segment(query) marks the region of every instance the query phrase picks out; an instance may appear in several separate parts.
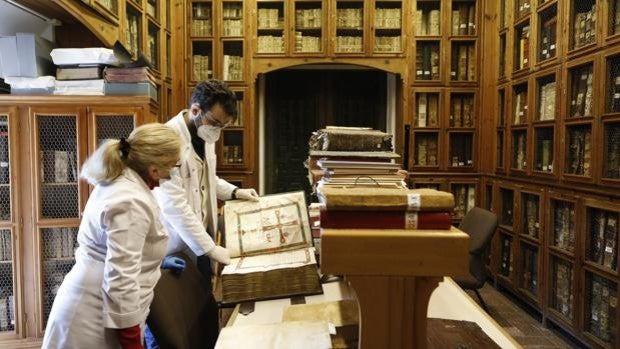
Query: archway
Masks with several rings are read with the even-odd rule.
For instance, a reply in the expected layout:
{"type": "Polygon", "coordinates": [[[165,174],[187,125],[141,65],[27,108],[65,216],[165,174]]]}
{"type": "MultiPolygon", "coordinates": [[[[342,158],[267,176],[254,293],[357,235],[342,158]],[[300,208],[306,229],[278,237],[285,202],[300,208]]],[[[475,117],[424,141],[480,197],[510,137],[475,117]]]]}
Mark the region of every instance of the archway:
{"type": "Polygon", "coordinates": [[[393,132],[395,115],[395,101],[398,100],[400,86],[395,83],[394,75],[378,69],[344,64],[326,65],[322,64],[291,67],[277,70],[259,76],[258,88],[260,135],[260,161],[261,191],[265,194],[289,191],[304,190],[309,193],[311,189],[307,177],[307,170],[303,164],[308,155],[308,140],[312,132],[328,125],[369,127],[393,132]]]}

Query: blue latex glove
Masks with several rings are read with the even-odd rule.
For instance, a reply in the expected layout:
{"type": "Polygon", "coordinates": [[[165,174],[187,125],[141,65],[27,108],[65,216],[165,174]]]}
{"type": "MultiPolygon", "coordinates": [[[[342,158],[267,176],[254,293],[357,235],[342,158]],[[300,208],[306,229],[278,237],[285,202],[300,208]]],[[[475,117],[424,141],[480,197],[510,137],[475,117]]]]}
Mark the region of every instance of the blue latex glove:
{"type": "Polygon", "coordinates": [[[161,264],[161,268],[164,269],[169,269],[174,272],[182,272],[185,268],[186,265],[184,260],[180,258],[173,256],[168,256],[163,259],[163,260],[161,264]]]}

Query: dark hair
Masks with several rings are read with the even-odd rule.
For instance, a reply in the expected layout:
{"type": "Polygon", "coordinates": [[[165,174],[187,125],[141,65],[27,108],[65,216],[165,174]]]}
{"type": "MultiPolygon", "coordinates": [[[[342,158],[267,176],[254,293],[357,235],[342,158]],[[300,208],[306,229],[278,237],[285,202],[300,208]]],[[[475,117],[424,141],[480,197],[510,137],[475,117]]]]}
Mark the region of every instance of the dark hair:
{"type": "Polygon", "coordinates": [[[198,83],[195,87],[192,94],[190,102],[190,106],[195,103],[199,104],[201,110],[208,111],[215,105],[219,103],[223,107],[224,111],[235,119],[237,118],[237,108],[236,101],[237,101],[235,93],[229,88],[227,84],[221,81],[212,79],[198,83]]]}

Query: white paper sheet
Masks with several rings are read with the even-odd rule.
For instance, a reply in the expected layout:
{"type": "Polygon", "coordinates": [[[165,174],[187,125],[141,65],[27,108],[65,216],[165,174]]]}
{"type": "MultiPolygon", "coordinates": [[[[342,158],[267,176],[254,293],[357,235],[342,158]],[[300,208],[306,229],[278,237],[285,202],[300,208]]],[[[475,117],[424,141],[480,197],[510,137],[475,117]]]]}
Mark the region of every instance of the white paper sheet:
{"type": "Polygon", "coordinates": [[[59,48],[52,50],[50,54],[55,65],[69,65],[92,64],[98,64],[117,65],[119,62],[115,56],[113,50],[99,47],[92,48],[59,48]]]}
{"type": "Polygon", "coordinates": [[[264,349],[325,349],[332,348],[329,332],[329,326],[327,322],[323,321],[312,322],[301,321],[297,322],[287,322],[265,325],[234,326],[223,328],[219,335],[215,349],[237,349],[241,348],[264,349]]]}
{"type": "Polygon", "coordinates": [[[316,264],[315,253],[315,249],[311,247],[269,254],[265,254],[254,256],[249,256],[231,259],[231,263],[223,268],[222,274],[242,274],[256,272],[261,272],[278,269],[291,268],[300,267],[306,265],[316,264]]]}

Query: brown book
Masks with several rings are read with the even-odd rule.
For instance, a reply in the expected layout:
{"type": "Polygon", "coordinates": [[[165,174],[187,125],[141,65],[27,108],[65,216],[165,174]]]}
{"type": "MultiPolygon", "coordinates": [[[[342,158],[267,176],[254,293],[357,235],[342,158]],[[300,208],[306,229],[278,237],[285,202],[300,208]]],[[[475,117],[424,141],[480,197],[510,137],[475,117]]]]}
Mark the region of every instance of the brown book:
{"type": "Polygon", "coordinates": [[[466,76],[467,76],[466,80],[473,81],[477,80],[476,79],[476,69],[477,65],[476,58],[476,50],[475,45],[472,44],[467,46],[467,69],[466,76]]]}
{"type": "Polygon", "coordinates": [[[424,70],[423,66],[424,62],[424,46],[426,46],[426,44],[419,43],[416,48],[416,57],[415,70],[416,68],[415,75],[417,80],[423,80],[424,78],[424,70]]]}
{"type": "Polygon", "coordinates": [[[428,115],[428,126],[431,127],[438,127],[439,109],[438,100],[438,96],[435,94],[429,93],[428,95],[427,93],[428,115]]]}
{"type": "Polygon", "coordinates": [[[418,143],[417,151],[418,157],[417,165],[422,166],[427,166],[427,158],[428,154],[427,153],[427,139],[425,138],[421,138],[418,143]]]}
{"type": "Polygon", "coordinates": [[[452,35],[459,35],[459,11],[457,10],[453,10],[452,13],[452,32],[451,30],[452,35]]]}
{"type": "Polygon", "coordinates": [[[439,46],[437,45],[432,45],[431,48],[430,57],[431,75],[430,79],[433,80],[440,80],[440,76],[439,73],[440,69],[439,58],[439,46]]]}
{"type": "Polygon", "coordinates": [[[322,210],[320,220],[322,228],[347,229],[379,229],[444,230],[449,230],[452,224],[450,213],[444,212],[376,211],[369,215],[370,211],[340,210],[331,210],[322,210]]]}
{"type": "Polygon", "coordinates": [[[325,129],[318,130],[311,138],[309,145],[311,150],[340,151],[392,151],[392,135],[378,130],[360,128],[340,127],[328,127],[325,129]]]}
{"type": "Polygon", "coordinates": [[[461,107],[462,101],[460,97],[457,96],[459,95],[455,95],[451,97],[451,104],[450,123],[450,127],[460,127],[462,115],[461,114],[461,107]]]}
{"type": "Polygon", "coordinates": [[[418,103],[417,118],[417,126],[420,127],[427,127],[428,123],[428,115],[427,94],[425,93],[420,93],[418,94],[418,98],[417,105],[418,103]]]}
{"type": "Polygon", "coordinates": [[[467,45],[459,45],[458,48],[458,63],[457,76],[457,80],[463,80],[461,81],[467,80],[468,76],[467,74],[468,60],[468,49],[467,45]]]}
{"type": "Polygon", "coordinates": [[[427,161],[429,166],[437,166],[438,164],[438,151],[437,140],[433,138],[429,138],[428,140],[427,151],[427,161]]]}
{"type": "Polygon", "coordinates": [[[468,21],[467,34],[470,35],[475,35],[476,33],[475,17],[476,13],[475,9],[475,5],[469,5],[468,10],[468,21]]]}
{"type": "Polygon", "coordinates": [[[617,254],[618,224],[617,214],[609,212],[607,218],[605,229],[605,243],[603,261],[603,265],[611,269],[615,270],[617,265],[617,254]]]}
{"type": "Polygon", "coordinates": [[[56,70],[56,80],[80,80],[101,79],[103,75],[103,66],[90,66],[88,67],[58,67],[56,70]]]}
{"type": "Polygon", "coordinates": [[[466,4],[460,4],[459,7],[459,29],[458,34],[461,35],[467,35],[468,31],[468,5],[466,4]]]}
{"type": "Polygon", "coordinates": [[[522,48],[521,64],[520,68],[525,68],[529,66],[530,43],[529,38],[530,32],[530,28],[528,24],[522,28],[521,37],[522,44],[523,50],[522,48]]]}
{"type": "Polygon", "coordinates": [[[314,251],[305,197],[303,192],[293,192],[260,197],[258,202],[239,200],[227,201],[223,209],[226,229],[226,245],[231,257],[231,263],[224,267],[221,275],[222,295],[222,303],[234,303],[255,300],[322,293],[314,251]]]}
{"type": "Polygon", "coordinates": [[[327,187],[319,189],[318,195],[321,202],[325,204],[328,210],[332,209],[341,210],[366,210],[370,211],[389,210],[424,211],[451,211],[454,206],[454,196],[450,193],[428,189],[416,189],[362,188],[354,190],[347,188],[327,187]]]}

